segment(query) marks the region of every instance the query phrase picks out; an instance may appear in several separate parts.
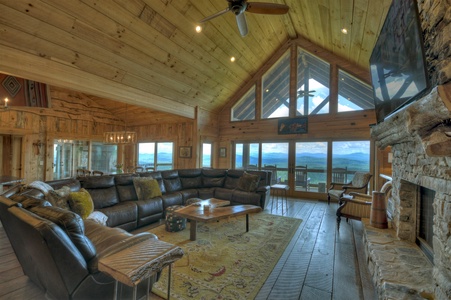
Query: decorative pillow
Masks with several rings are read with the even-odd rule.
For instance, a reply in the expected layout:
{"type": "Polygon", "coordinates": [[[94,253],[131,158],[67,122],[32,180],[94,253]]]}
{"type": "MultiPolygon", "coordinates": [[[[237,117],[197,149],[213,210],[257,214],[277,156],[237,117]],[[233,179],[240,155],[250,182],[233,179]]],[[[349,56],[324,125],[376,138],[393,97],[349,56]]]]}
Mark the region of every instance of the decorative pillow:
{"type": "Polygon", "coordinates": [[[144,200],[153,198],[162,195],[162,193],[159,186],[158,181],[150,177],[134,177],[133,181],[137,196],[138,196],[138,200],[144,200]]]}
{"type": "Polygon", "coordinates": [[[71,191],[70,187],[66,186],[63,186],[63,187],[57,190],[52,190],[47,193],[46,198],[53,206],[59,207],[65,209],[71,209],[69,208],[69,204],[68,202],[71,191]]]}
{"type": "Polygon", "coordinates": [[[108,216],[107,216],[103,213],[99,211],[94,211],[86,218],[92,220],[95,222],[106,226],[106,223],[108,219],[108,216]]]}
{"type": "Polygon", "coordinates": [[[92,199],[91,196],[88,191],[83,188],[76,192],[71,192],[69,196],[69,203],[71,210],[81,216],[82,219],[86,219],[94,210],[94,204],[92,199]]]}
{"type": "Polygon", "coordinates": [[[260,176],[251,174],[244,172],[242,176],[240,178],[238,182],[238,189],[243,191],[250,192],[255,192],[258,187],[259,179],[260,181],[260,176]]]}

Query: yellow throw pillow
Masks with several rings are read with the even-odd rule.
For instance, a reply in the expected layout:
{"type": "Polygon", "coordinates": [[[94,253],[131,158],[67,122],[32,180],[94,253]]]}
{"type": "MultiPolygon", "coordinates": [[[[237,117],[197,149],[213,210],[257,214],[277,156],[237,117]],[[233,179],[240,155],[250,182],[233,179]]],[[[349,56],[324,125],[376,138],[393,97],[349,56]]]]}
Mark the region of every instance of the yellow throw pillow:
{"type": "Polygon", "coordinates": [[[257,190],[260,179],[260,175],[255,175],[244,172],[240,178],[238,182],[238,189],[243,191],[250,192],[254,192],[257,190]]]}
{"type": "Polygon", "coordinates": [[[92,199],[91,196],[88,191],[83,188],[76,192],[71,192],[69,196],[69,203],[71,210],[79,215],[82,219],[86,219],[94,210],[94,204],[92,199]]]}
{"type": "Polygon", "coordinates": [[[151,177],[134,177],[133,180],[134,185],[136,193],[138,197],[138,200],[144,200],[151,199],[155,197],[163,195],[162,194],[162,193],[157,180],[156,180],[151,177]]]}

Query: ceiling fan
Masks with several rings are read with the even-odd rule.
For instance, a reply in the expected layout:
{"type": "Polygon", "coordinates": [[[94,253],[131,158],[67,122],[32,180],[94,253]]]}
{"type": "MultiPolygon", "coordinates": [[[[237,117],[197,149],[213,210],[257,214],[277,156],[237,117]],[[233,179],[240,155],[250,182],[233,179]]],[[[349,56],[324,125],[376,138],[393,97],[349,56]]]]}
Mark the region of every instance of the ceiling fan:
{"type": "Polygon", "coordinates": [[[203,23],[217,17],[222,15],[230,11],[234,13],[236,17],[238,28],[242,36],[246,36],[248,32],[247,21],[246,23],[245,12],[260,14],[271,14],[275,15],[284,14],[288,12],[289,8],[287,5],[271,3],[263,2],[247,2],[247,0],[227,0],[228,4],[227,8],[203,19],[198,23],[203,23]]]}

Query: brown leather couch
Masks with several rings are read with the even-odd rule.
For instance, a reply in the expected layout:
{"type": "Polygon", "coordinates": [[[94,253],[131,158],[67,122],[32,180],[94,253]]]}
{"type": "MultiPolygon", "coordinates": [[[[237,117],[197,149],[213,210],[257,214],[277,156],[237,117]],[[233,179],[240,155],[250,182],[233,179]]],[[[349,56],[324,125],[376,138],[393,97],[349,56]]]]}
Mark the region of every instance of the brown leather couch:
{"type": "MultiPolygon", "coordinates": [[[[47,201],[27,195],[23,195],[16,198],[20,203],[0,195],[0,217],[2,224],[25,274],[38,286],[44,291],[47,299],[113,299],[115,282],[113,278],[98,270],[98,262],[101,258],[118,251],[126,247],[147,239],[156,239],[155,235],[146,232],[136,235],[127,232],[119,228],[111,228],[94,222],[90,220],[83,220],[76,214],[68,210],[50,206],[47,201]]],[[[121,298],[132,298],[132,288],[120,284],[121,298]]],[[[147,283],[138,285],[138,297],[146,296],[147,283]]]]}
{"type": "MultiPolygon", "coordinates": [[[[266,201],[270,196],[270,183],[271,173],[266,171],[249,171],[247,172],[261,177],[256,192],[247,192],[238,189],[238,182],[244,171],[240,170],[212,169],[202,169],[186,169],[126,174],[81,177],[77,179],[58,180],[47,182],[56,189],[68,184],[74,192],[83,187],[90,193],[94,203],[95,210],[103,212],[108,217],[107,226],[112,227],[119,227],[128,231],[157,222],[164,217],[164,211],[168,206],[177,205],[183,205],[187,199],[194,198],[208,199],[213,197],[230,201],[232,205],[241,204],[251,204],[265,208],[266,201]],[[137,176],[154,178],[158,181],[162,196],[144,200],[138,200],[132,179],[137,176]]],[[[39,198],[44,198],[43,192],[34,189],[22,192],[39,198]]],[[[15,192],[10,191],[7,197],[15,192]]]]}

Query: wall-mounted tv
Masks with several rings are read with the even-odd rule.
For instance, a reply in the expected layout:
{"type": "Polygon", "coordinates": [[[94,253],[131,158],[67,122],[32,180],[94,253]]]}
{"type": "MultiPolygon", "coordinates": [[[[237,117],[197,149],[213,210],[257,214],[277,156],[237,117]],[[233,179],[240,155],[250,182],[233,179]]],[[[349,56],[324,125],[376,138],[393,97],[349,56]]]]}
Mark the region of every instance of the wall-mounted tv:
{"type": "Polygon", "coordinates": [[[395,112],[413,101],[420,95],[430,87],[424,54],[422,33],[418,13],[417,4],[415,0],[393,0],[373,51],[370,60],[371,79],[373,88],[377,123],[381,122],[395,112]]]}

